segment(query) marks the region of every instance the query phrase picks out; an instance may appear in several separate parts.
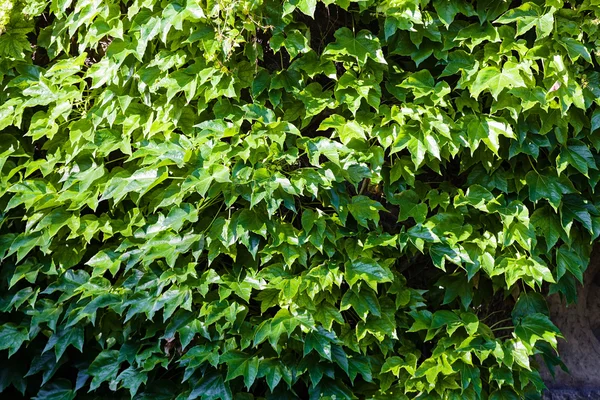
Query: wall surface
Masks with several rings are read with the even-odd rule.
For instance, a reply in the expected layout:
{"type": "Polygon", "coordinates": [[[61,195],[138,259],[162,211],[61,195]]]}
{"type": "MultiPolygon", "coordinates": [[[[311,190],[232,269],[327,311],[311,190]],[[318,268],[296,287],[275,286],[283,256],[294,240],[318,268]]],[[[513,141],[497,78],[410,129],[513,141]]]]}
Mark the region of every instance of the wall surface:
{"type": "Polygon", "coordinates": [[[568,306],[557,296],[553,295],[548,298],[549,307],[552,319],[565,336],[566,340],[559,340],[558,348],[561,358],[568,368],[570,373],[557,369],[554,380],[547,370],[543,371],[542,375],[549,389],[545,394],[544,398],[548,400],[563,400],[600,399],[600,248],[597,247],[592,255],[590,264],[584,276],[585,286],[578,289],[578,303],[568,306]]]}

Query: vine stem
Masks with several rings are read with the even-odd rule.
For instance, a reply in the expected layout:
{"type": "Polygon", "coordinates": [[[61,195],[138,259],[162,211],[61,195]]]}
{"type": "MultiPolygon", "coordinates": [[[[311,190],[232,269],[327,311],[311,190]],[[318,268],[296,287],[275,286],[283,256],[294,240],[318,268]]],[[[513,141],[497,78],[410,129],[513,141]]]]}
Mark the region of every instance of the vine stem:
{"type": "MultiPolygon", "coordinates": [[[[507,322],[512,320],[512,318],[508,318],[498,321],[492,325],[491,324],[490,328],[493,332],[494,329],[493,328],[502,323],[507,322]]],[[[504,329],[506,328],[501,328],[504,329]]]]}
{"type": "Polygon", "coordinates": [[[536,173],[537,174],[539,175],[539,173],[535,167],[530,157],[527,157],[528,160],[531,166],[536,173]]]}

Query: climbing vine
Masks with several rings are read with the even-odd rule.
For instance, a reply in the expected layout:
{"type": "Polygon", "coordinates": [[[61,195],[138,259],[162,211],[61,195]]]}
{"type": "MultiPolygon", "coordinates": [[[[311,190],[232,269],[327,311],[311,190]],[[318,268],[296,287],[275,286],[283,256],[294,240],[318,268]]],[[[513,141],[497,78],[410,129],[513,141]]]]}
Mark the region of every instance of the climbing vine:
{"type": "Polygon", "coordinates": [[[0,0],[0,393],[38,400],[88,398],[183,399],[536,399],[544,389],[539,362],[551,369],[561,365],[555,349],[562,334],[550,320],[545,297],[555,293],[572,303],[600,230],[599,167],[600,136],[599,1],[335,0],[0,0]]]}

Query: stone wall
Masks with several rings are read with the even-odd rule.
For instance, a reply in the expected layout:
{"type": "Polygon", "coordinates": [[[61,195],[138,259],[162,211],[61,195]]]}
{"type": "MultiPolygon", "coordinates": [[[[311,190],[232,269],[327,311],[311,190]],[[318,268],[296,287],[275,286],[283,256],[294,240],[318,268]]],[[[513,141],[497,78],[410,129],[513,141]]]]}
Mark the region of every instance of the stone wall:
{"type": "Polygon", "coordinates": [[[585,286],[578,289],[578,303],[566,306],[557,295],[549,296],[548,301],[552,319],[565,336],[565,340],[559,340],[558,348],[561,358],[567,367],[570,373],[557,369],[554,380],[547,370],[542,370],[542,375],[549,389],[544,395],[545,400],[563,400],[600,399],[600,248],[596,247],[592,255],[591,262],[584,276],[585,286]]]}

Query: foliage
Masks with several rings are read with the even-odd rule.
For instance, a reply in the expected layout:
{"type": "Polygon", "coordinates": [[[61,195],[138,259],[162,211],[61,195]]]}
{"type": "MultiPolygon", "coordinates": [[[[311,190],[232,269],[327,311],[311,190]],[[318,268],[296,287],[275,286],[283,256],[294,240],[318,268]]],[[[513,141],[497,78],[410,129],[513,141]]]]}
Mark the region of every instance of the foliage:
{"type": "Polygon", "coordinates": [[[0,40],[0,390],[38,399],[109,398],[164,399],[342,398],[499,399],[539,398],[543,386],[536,360],[559,366],[555,351],[560,334],[549,318],[544,295],[557,292],[572,302],[600,229],[598,195],[600,138],[599,1],[391,0],[104,0],[22,0],[15,2],[0,40]]]}

